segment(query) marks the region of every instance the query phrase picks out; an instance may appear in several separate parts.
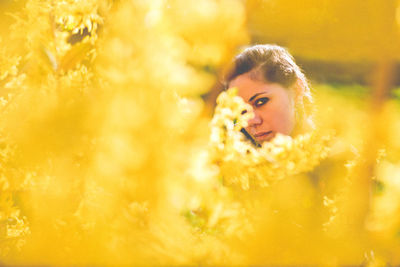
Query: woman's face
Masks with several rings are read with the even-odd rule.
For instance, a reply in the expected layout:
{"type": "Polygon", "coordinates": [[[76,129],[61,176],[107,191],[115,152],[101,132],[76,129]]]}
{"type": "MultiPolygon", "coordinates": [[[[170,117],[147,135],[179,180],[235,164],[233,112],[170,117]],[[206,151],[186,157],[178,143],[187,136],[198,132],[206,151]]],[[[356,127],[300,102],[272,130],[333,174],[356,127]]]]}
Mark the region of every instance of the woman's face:
{"type": "Polygon", "coordinates": [[[295,122],[294,109],[294,102],[291,90],[289,90],[276,83],[268,83],[259,78],[254,73],[250,72],[238,76],[230,82],[229,87],[234,87],[238,88],[238,95],[243,98],[245,102],[249,104],[253,107],[254,117],[248,121],[248,125],[245,130],[259,143],[271,140],[277,133],[288,135],[290,135],[293,130],[295,122]]]}

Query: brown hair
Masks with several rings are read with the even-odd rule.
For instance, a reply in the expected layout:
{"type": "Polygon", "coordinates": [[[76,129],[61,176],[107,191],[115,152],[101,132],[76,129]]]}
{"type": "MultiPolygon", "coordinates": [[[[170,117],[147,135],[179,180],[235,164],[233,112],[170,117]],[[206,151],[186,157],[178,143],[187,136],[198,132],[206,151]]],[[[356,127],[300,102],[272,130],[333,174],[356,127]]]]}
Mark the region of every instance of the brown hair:
{"type": "Polygon", "coordinates": [[[247,48],[235,58],[232,66],[225,79],[225,88],[229,88],[229,83],[239,75],[253,71],[255,71],[257,77],[262,77],[266,82],[273,83],[277,83],[288,89],[297,86],[295,91],[296,123],[296,132],[303,132],[314,128],[312,117],[313,109],[313,102],[310,88],[304,74],[293,58],[285,48],[275,45],[263,44],[265,45],[255,45],[247,48]]]}

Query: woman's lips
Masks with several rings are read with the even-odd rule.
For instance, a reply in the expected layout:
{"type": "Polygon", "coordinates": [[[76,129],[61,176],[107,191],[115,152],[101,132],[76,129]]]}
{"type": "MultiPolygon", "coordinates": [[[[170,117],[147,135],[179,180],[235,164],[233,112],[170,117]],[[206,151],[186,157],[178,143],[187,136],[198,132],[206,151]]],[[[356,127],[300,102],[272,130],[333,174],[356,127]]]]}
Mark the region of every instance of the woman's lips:
{"type": "Polygon", "coordinates": [[[260,132],[253,135],[256,139],[264,139],[268,137],[272,134],[272,131],[267,131],[269,132],[260,132]]]}

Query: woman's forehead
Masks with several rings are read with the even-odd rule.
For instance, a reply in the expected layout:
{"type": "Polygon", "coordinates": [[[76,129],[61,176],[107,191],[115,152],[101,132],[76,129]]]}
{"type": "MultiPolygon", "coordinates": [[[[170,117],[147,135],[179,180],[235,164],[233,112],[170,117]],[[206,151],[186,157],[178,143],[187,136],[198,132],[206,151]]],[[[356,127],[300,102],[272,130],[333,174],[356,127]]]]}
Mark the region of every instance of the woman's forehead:
{"type": "Polygon", "coordinates": [[[240,75],[236,77],[232,80],[229,82],[230,87],[244,87],[248,85],[257,85],[261,86],[265,84],[266,84],[266,82],[260,79],[252,72],[248,72],[240,75]]]}
{"type": "Polygon", "coordinates": [[[251,73],[246,73],[238,76],[229,83],[229,87],[236,87],[241,91],[250,93],[255,92],[260,92],[258,91],[263,90],[270,91],[268,90],[276,84],[271,83],[258,79],[251,73]]]}
{"type": "Polygon", "coordinates": [[[270,83],[258,79],[254,79],[250,73],[246,73],[238,76],[230,82],[229,87],[234,87],[238,88],[238,95],[242,97],[246,102],[253,96],[257,94],[263,93],[268,95],[269,94],[279,94],[288,93],[286,89],[282,85],[275,83],[270,83]]]}

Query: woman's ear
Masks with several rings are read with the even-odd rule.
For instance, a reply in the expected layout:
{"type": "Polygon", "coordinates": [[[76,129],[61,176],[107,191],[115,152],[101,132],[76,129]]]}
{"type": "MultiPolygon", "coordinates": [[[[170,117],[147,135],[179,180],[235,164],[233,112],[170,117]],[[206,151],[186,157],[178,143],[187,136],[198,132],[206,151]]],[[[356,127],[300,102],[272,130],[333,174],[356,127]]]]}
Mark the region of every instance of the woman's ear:
{"type": "Polygon", "coordinates": [[[294,135],[301,134],[305,132],[307,128],[306,115],[306,113],[304,105],[304,97],[306,93],[305,91],[306,91],[304,83],[300,78],[298,78],[292,88],[292,92],[294,92],[294,101],[295,123],[295,128],[293,132],[294,135]]]}
{"type": "Polygon", "coordinates": [[[303,101],[304,94],[305,88],[302,80],[298,78],[295,83],[293,88],[294,90],[295,96],[294,101],[295,99],[295,103],[302,103],[303,101]]]}

